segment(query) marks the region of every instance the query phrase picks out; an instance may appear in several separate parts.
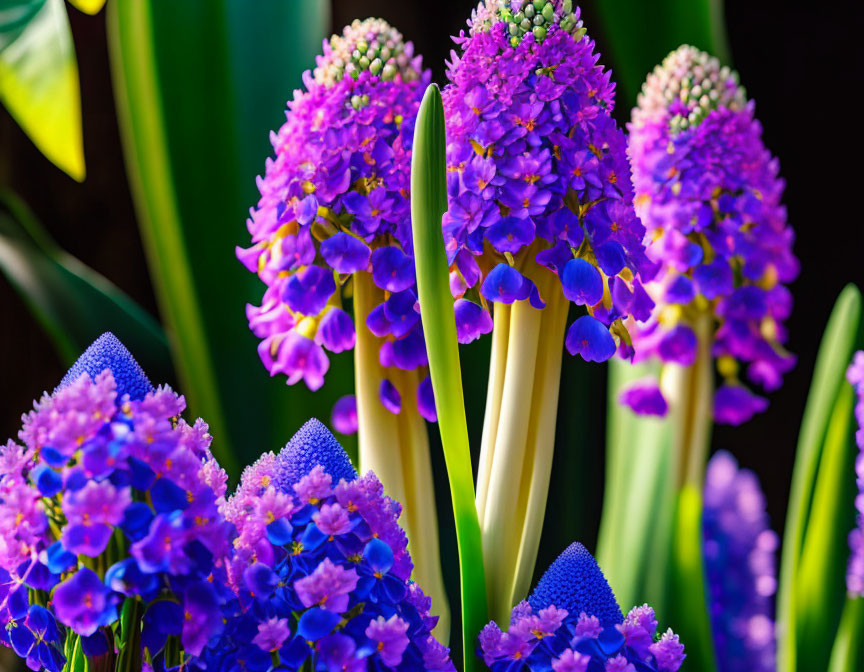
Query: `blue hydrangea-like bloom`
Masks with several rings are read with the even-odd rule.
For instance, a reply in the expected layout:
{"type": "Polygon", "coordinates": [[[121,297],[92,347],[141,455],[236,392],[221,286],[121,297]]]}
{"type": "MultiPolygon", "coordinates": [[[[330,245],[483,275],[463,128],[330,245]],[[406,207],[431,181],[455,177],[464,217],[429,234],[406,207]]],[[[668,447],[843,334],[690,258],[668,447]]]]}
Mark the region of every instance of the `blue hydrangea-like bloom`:
{"type": "Polygon", "coordinates": [[[223,635],[212,641],[201,657],[192,662],[189,669],[215,672],[239,669],[236,662],[243,660],[243,670],[298,669],[313,655],[319,670],[454,670],[448,651],[430,634],[438,619],[429,615],[430,601],[410,579],[412,564],[407,549],[407,538],[397,521],[402,506],[384,495],[382,486],[372,472],[358,478],[341,446],[320,422],[311,419],[276,457],[270,452],[246,469],[236,492],[224,505],[225,516],[235,524],[238,534],[224,563],[232,593],[221,609],[226,623],[223,635]]]}
{"type": "Polygon", "coordinates": [[[856,480],[859,491],[855,501],[857,527],[849,534],[850,555],[846,579],[848,592],[855,596],[864,597],[864,351],[859,351],[855,354],[854,359],[847,372],[847,378],[855,389],[857,398],[855,413],[859,428],[856,434],[856,440],[860,451],[856,458],[856,480]]]}
{"type": "Polygon", "coordinates": [[[107,369],[111,371],[116,386],[117,400],[128,394],[130,400],[141,400],[154,389],[145,373],[126,348],[112,333],[106,332],[90,345],[64,376],[56,390],[63,389],[86,373],[94,380],[99,373],[107,369]]]}
{"type": "Polygon", "coordinates": [[[509,304],[528,299],[535,308],[543,308],[554,291],[588,311],[572,324],[566,340],[567,350],[590,361],[606,361],[621,343],[623,352],[629,354],[629,338],[621,320],[629,316],[647,320],[652,304],[640,284],[654,273],[643,248],[644,228],[635,215],[625,136],[611,117],[614,88],[582,26],[579,9],[569,0],[488,0],[473,15],[470,33],[455,37],[460,52],[452,54],[443,98],[447,117],[449,210],[442,224],[451,267],[451,290],[456,299],[476,304],[474,311],[460,310],[457,328],[463,343],[491,330],[489,303],[509,304]]]}
{"type": "Polygon", "coordinates": [[[194,654],[222,625],[207,615],[208,604],[216,602],[217,583],[211,581],[215,558],[225,554],[231,529],[218,512],[227,477],[210,453],[207,426],[200,419],[192,426],[180,417],[185,401],[166,386],[154,390],[129,352],[111,334],[105,334],[88,349],[52,395],[45,395],[25,417],[19,444],[11,440],[0,449],[0,640],[35,668],[58,672],[65,660],[63,645],[73,633],[81,638],[84,653],[94,657],[109,652],[112,628],[125,599],[139,600],[144,610],[142,640],[153,660],[158,662],[167,636],[177,636],[188,654],[194,654]],[[167,603],[178,613],[175,619],[153,618],[167,603]],[[44,596],[32,602],[30,594],[44,596]]]}
{"type": "Polygon", "coordinates": [[[738,467],[734,457],[722,450],[712,457],[708,465],[704,490],[703,531],[704,554],[711,622],[718,669],[722,672],[745,670],[756,672],[769,672],[776,669],[776,640],[773,613],[773,597],[776,591],[776,553],[779,542],[777,534],[770,529],[764,498],[755,473],[738,467]]]}
{"type": "Polygon", "coordinates": [[[657,638],[657,621],[651,608],[646,605],[634,608],[624,617],[606,580],[592,555],[578,542],[570,546],[549,568],[528,600],[513,608],[509,629],[504,633],[495,622],[488,623],[479,636],[480,653],[491,672],[635,672],[676,672],[685,658],[684,648],[670,629],[657,638]]]}
{"type": "Polygon", "coordinates": [[[356,21],[325,43],[315,71],[304,73],[304,89],[296,91],[284,125],[271,138],[276,158],[267,161],[265,176],[258,181],[261,198],[248,221],[253,247],[236,251],[239,259],[267,285],[261,305],[246,307],[250,328],[261,340],[258,353],[271,375],[285,374],[289,385],[303,380],[312,391],[321,387],[330,362],[325,351],[338,353],[355,347],[355,324],[343,306],[343,288],[348,297],[360,274],[376,294],[375,308],[370,315],[355,315],[356,321],[382,339],[380,358],[382,366],[412,371],[426,365],[427,360],[416,301],[409,198],[411,150],[415,117],[431,74],[400,33],[379,18],[356,21]]]}
{"type": "MultiPolygon", "coordinates": [[[[786,285],[796,277],[800,266],[792,251],[794,236],[781,201],[785,182],[778,177],[779,165],[764,145],[761,127],[735,73],[712,57],[687,45],[671,53],[648,77],[632,115],[629,143],[638,214],[647,229],[648,255],[660,268],[647,289],[657,306],[646,324],[631,326],[637,358],[656,357],[665,362],[689,365],[696,359],[697,341],[693,326],[707,320],[711,351],[723,382],[715,397],[714,416],[718,423],[738,425],[767,407],[767,401],[742,384],[741,367],[750,382],[772,392],[782,384],[782,376],[795,364],[795,357],[783,349],[788,337],[784,325],[793,303],[786,285]]],[[[643,405],[639,396],[625,399],[637,413],[652,414],[663,407],[655,404],[643,405]]]]}

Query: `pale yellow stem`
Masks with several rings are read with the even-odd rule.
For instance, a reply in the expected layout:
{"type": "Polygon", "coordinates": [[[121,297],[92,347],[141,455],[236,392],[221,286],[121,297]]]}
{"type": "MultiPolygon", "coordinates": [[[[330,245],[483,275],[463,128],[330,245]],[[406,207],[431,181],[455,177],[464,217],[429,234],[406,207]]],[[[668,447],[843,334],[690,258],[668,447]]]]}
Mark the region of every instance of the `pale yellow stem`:
{"type": "Polygon", "coordinates": [[[510,594],[511,606],[527,597],[535,566],[545,514],[553,458],[564,339],[569,303],[556,283],[550,283],[550,290],[544,295],[548,304],[543,310],[533,392],[531,398],[531,415],[524,472],[530,479],[523,478],[519,495],[520,507],[524,517],[521,542],[519,548],[515,573],[510,594]]]}
{"type": "Polygon", "coordinates": [[[509,623],[510,597],[523,528],[518,496],[525,473],[526,451],[531,411],[531,404],[542,311],[532,307],[528,300],[515,302],[511,309],[509,340],[499,419],[484,515],[481,525],[483,540],[490,617],[500,623],[509,623]]]}
{"type": "Polygon", "coordinates": [[[354,275],[354,308],[357,337],[355,347],[355,389],[357,405],[359,456],[361,469],[374,471],[384,487],[385,493],[402,504],[403,511],[400,522],[409,539],[409,549],[414,565],[413,578],[432,600],[432,614],[440,617],[434,633],[439,640],[446,643],[449,639],[450,613],[441,570],[434,484],[425,422],[416,409],[416,392],[419,381],[419,371],[406,372],[395,368],[385,369],[380,365],[379,350],[383,340],[373,335],[366,326],[366,319],[371,310],[384,299],[383,291],[375,286],[369,273],[359,272],[354,275]],[[379,396],[380,383],[386,376],[401,393],[402,409],[396,416],[382,406],[379,396]]]}
{"type": "Polygon", "coordinates": [[[711,429],[713,422],[713,368],[711,355],[713,326],[711,314],[706,313],[699,316],[692,325],[697,338],[697,356],[693,365],[686,367],[674,364],[665,364],[661,376],[661,387],[670,409],[669,420],[675,429],[673,440],[673,462],[676,466],[675,478],[678,490],[686,484],[696,487],[701,492],[711,429]]]}
{"type": "Polygon", "coordinates": [[[484,519],[495,445],[498,429],[507,358],[511,307],[505,304],[496,304],[494,308],[494,324],[484,422],[481,443],[475,501],[480,522],[484,519]]]}

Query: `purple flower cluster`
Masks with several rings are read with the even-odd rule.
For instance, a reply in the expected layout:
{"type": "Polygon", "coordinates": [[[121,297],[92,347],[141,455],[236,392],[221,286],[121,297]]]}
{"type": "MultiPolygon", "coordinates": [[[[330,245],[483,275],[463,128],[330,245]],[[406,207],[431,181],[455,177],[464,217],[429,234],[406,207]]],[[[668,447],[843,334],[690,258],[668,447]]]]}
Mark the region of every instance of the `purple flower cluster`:
{"type": "Polygon", "coordinates": [[[708,463],[704,490],[703,535],[705,565],[714,645],[719,672],[746,670],[754,672],[769,672],[776,669],[776,640],[773,616],[773,597],[776,591],[776,553],[779,542],[778,537],[770,528],[763,495],[756,474],[740,467],[729,453],[721,451],[714,455],[708,463]]]}
{"type": "Polygon", "coordinates": [[[508,304],[526,299],[540,309],[555,292],[588,310],[571,325],[566,337],[567,350],[593,362],[611,358],[620,342],[623,353],[630,354],[629,339],[622,318],[648,319],[653,304],[639,281],[653,272],[643,247],[644,228],[635,215],[625,136],[612,119],[614,85],[598,61],[593,42],[586,37],[578,9],[568,0],[489,0],[474,14],[470,32],[454,38],[461,52],[452,54],[444,96],[448,135],[448,178],[449,210],[443,221],[460,342],[468,342],[492,329],[488,303],[508,304]]]}
{"type": "MultiPolygon", "coordinates": [[[[794,237],[781,202],[784,183],[778,176],[778,163],[763,144],[761,127],[735,74],[709,55],[685,45],[669,55],[647,79],[632,118],[629,143],[638,213],[648,231],[648,257],[660,267],[647,288],[656,305],[648,323],[631,328],[638,359],[649,357],[687,366],[696,361],[697,337],[692,326],[701,320],[710,320],[711,351],[723,382],[715,397],[714,414],[717,423],[739,425],[767,407],[767,401],[743,385],[739,368],[746,367],[746,379],[768,391],[776,390],[796,359],[782,347],[788,338],[784,324],[793,303],[786,285],[798,275],[798,262],[792,252],[794,237]]],[[[658,406],[641,405],[638,398],[629,400],[637,413],[653,414],[658,406]]]]}
{"type": "Polygon", "coordinates": [[[427,364],[416,294],[409,200],[411,149],[415,116],[431,75],[399,33],[381,19],[352,22],[341,35],[324,42],[324,55],[318,57],[316,70],[304,74],[305,89],[296,91],[284,125],[271,138],[276,158],[267,161],[265,176],[258,181],[261,198],[247,223],[253,246],[237,250],[238,259],[267,285],[260,306],[246,306],[250,329],[260,338],[259,355],[271,375],[286,374],[288,385],[303,380],[312,391],[321,387],[330,364],[325,350],[338,353],[355,347],[355,323],[343,308],[343,288],[349,297],[353,276],[369,274],[379,296],[370,315],[354,317],[383,341],[379,351],[382,366],[412,371],[427,364]]]}
{"type": "Polygon", "coordinates": [[[407,539],[397,520],[402,507],[384,495],[382,487],[373,472],[359,478],[340,445],[320,422],[311,419],[277,456],[269,452],[244,471],[238,491],[224,505],[225,517],[234,523],[238,532],[231,557],[226,562],[228,582],[234,595],[223,607],[226,629],[189,669],[211,671],[298,669],[310,658],[315,670],[363,670],[438,671],[454,670],[448,651],[430,634],[438,619],[429,616],[430,601],[409,578],[413,567],[406,547],[407,539]]]}
{"type": "Polygon", "coordinates": [[[504,633],[494,621],[485,626],[479,637],[480,651],[485,662],[492,672],[636,672],[676,672],[685,658],[684,648],[671,630],[657,637],[657,622],[653,609],[646,605],[633,608],[624,618],[609,586],[591,554],[580,543],[573,543],[547,570],[529,600],[514,607],[508,630],[504,633]]]}
{"type": "Polygon", "coordinates": [[[79,636],[84,653],[92,657],[114,652],[113,631],[124,603],[144,605],[142,643],[150,660],[157,660],[169,636],[179,640],[186,651],[194,656],[221,626],[221,620],[210,618],[209,609],[217,600],[217,590],[211,582],[215,559],[226,554],[230,528],[218,512],[228,478],[209,452],[210,437],[201,419],[191,426],[180,417],[186,402],[166,386],[154,390],[127,350],[110,334],[105,334],[87,350],[52,396],[46,394],[26,417],[19,436],[24,445],[10,441],[0,449],[0,642],[11,647],[32,669],[58,672],[64,664],[64,645],[70,636],[79,636]]]}
{"type": "Polygon", "coordinates": [[[858,494],[855,500],[855,506],[857,514],[857,526],[849,535],[850,556],[846,579],[848,592],[853,595],[864,598],[864,351],[859,351],[855,354],[854,359],[847,372],[847,379],[855,389],[857,397],[855,413],[859,428],[856,434],[856,440],[860,451],[856,458],[856,480],[858,487],[858,494]]]}

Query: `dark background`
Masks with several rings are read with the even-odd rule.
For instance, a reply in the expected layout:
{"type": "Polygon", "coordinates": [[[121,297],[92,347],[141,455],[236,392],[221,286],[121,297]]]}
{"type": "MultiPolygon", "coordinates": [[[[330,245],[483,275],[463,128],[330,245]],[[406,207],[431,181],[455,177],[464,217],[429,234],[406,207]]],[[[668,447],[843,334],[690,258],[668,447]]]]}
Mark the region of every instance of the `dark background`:
{"type": "MultiPolygon", "coordinates": [[[[797,236],[795,250],[801,262],[802,272],[792,288],[797,305],[789,322],[790,348],[800,359],[781,390],[771,396],[770,410],[739,429],[716,428],[713,448],[726,448],[761,476],[774,529],[782,529],[797,433],[821,333],[837,293],[849,281],[864,285],[864,229],[858,209],[861,193],[858,164],[864,145],[855,99],[864,69],[861,40],[864,29],[863,13],[831,2],[811,3],[799,10],[785,3],[727,0],[726,19],[734,64],[757,108],[767,146],[779,157],[787,186],[785,201],[797,236]]],[[[77,185],[42,157],[4,110],[0,109],[0,186],[9,186],[26,200],[63,248],[110,279],[153,314],[156,308],[125,175],[110,80],[104,16],[86,17],[70,7],[69,12],[77,49],[81,77],[87,181],[77,185]]],[[[45,335],[5,280],[0,280],[0,436],[16,436],[21,414],[45,388],[52,389],[64,371],[45,335]]],[[[602,438],[604,427],[605,372],[601,366],[586,371],[583,364],[565,356],[559,424],[565,424],[570,404],[589,404],[595,422],[575,430],[577,438],[597,448],[574,461],[574,452],[558,446],[549,508],[572,511],[574,498],[583,509],[568,536],[579,535],[592,547],[599,513],[599,496],[582,498],[565,476],[579,471],[579,483],[602,483],[602,438]],[[569,386],[573,376],[588,375],[594,388],[569,386]]],[[[446,36],[458,32],[476,1],[442,0],[431,5],[398,0],[335,0],[333,16],[334,29],[357,17],[377,15],[389,20],[412,40],[439,82],[444,81],[444,63],[452,44],[446,36]]],[[[614,73],[614,54],[609,56],[590,1],[581,2],[588,29],[614,73]]],[[[562,548],[544,543],[538,567],[543,568],[562,548]]],[[[630,115],[626,105],[620,103],[615,113],[622,122],[630,115]]],[[[566,517],[546,517],[550,525],[567,527],[566,517]]],[[[245,236],[242,215],[237,222],[238,242],[245,236]]],[[[482,394],[482,381],[468,381],[482,394]]]]}

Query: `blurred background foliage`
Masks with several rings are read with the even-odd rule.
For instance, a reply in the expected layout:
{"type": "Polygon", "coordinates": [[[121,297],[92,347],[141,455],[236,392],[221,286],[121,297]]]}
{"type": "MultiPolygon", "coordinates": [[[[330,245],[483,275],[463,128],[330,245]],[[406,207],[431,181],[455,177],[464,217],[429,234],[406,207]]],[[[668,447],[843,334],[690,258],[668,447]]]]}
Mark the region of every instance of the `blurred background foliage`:
{"type": "MultiPolygon", "coordinates": [[[[442,84],[451,42],[476,4],[473,0],[446,0],[422,8],[402,0],[258,0],[114,1],[102,12],[99,0],[0,0],[0,268],[7,281],[0,281],[1,433],[13,437],[32,399],[55,384],[78,352],[105,329],[117,332],[156,380],[180,386],[192,410],[211,422],[218,454],[236,478],[240,467],[267,450],[277,450],[307,416],[328,419],[332,402],[353,388],[350,354],[332,357],[326,386],[316,394],[268,377],[255,352],[257,340],[247,329],[244,304],[259,300],[262,286],[234,258],[234,245],[248,245],[245,216],[257,199],[255,180],[271,151],[268,135],[284,121],[284,106],[319,51],[321,39],[357,17],[382,16],[403,32],[442,84]]],[[[774,529],[783,529],[795,444],[819,341],[833,301],[846,281],[864,282],[860,254],[864,233],[850,209],[858,177],[842,167],[844,157],[862,151],[862,134],[838,135],[814,117],[807,90],[835,91],[849,85],[847,72],[864,72],[864,57],[855,40],[864,24],[862,12],[827,3],[800,8],[778,1],[712,0],[586,0],[581,4],[586,25],[620,88],[616,116],[625,123],[645,74],[670,50],[687,41],[735,64],[764,124],[766,143],[780,159],[803,272],[793,287],[797,304],[790,323],[790,348],[800,360],[766,413],[739,429],[714,428],[713,449],[728,449],[762,478],[774,529]],[[830,60],[847,68],[833,68],[807,48],[815,36],[830,42],[830,60]]],[[[574,538],[594,549],[603,495],[606,369],[565,356],[552,483],[537,568],[544,568],[574,538]]],[[[489,339],[461,351],[471,444],[478,446],[483,416],[489,339]]],[[[431,432],[446,564],[457,557],[440,446],[431,432]]]]}

